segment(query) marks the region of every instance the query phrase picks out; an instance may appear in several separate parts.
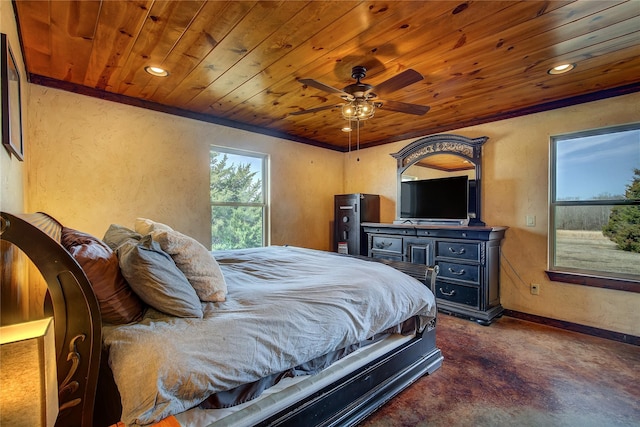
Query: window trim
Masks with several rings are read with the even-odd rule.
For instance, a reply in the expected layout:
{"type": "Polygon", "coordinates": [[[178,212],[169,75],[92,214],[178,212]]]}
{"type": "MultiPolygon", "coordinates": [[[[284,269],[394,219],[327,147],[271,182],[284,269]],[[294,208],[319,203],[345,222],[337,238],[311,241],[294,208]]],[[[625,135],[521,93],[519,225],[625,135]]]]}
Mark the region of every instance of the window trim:
{"type": "Polygon", "coordinates": [[[546,270],[547,277],[552,281],[609,289],[625,291],[629,292],[640,293],[640,281],[626,280],[619,278],[615,278],[602,276],[598,276],[591,274],[585,274],[554,270],[546,270]]]}
{"type": "MultiPolygon", "coordinates": [[[[270,156],[269,154],[246,150],[210,144],[209,149],[209,158],[212,151],[236,155],[241,156],[258,158],[262,160],[262,174],[261,178],[263,185],[263,203],[216,202],[212,201],[209,193],[210,213],[213,206],[233,206],[262,207],[263,220],[262,239],[262,247],[270,246],[271,242],[270,209],[271,205],[270,200],[270,168],[270,156]]],[[[211,224],[211,216],[209,221],[211,224]]]]}
{"type": "Polygon", "coordinates": [[[635,130],[640,130],[640,123],[626,124],[571,133],[551,136],[550,141],[550,158],[549,181],[550,185],[549,198],[548,260],[548,268],[545,272],[550,281],[554,281],[631,292],[640,293],[640,280],[623,276],[607,276],[606,272],[600,272],[593,270],[574,269],[565,267],[559,268],[555,267],[554,263],[556,251],[555,207],[560,206],[586,206],[609,205],[619,206],[640,204],[638,200],[623,200],[619,199],[609,200],[556,201],[557,141],[635,130]]]}

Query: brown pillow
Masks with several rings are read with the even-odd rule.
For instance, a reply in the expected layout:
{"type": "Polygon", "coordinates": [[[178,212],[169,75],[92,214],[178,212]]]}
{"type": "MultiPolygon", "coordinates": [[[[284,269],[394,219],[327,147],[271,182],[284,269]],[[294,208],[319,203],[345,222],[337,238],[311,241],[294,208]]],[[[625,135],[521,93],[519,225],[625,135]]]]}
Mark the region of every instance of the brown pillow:
{"type": "Polygon", "coordinates": [[[61,243],[71,254],[83,269],[92,286],[98,300],[103,321],[114,324],[122,324],[140,320],[144,311],[143,303],[130,287],[121,273],[117,256],[105,243],[91,235],[70,228],[62,227],[61,243]]]}

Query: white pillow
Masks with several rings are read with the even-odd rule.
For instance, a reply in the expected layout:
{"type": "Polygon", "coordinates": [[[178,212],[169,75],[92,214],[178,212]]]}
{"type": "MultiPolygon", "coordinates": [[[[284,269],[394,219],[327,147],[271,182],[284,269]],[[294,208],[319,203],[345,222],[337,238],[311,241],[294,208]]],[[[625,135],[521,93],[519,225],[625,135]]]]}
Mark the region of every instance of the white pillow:
{"type": "Polygon", "coordinates": [[[158,242],[163,251],[169,254],[195,290],[201,301],[214,302],[220,302],[226,300],[227,287],[223,274],[217,262],[211,253],[200,243],[192,238],[174,230],[167,225],[142,218],[137,218],[135,224],[136,232],[143,234],[150,234],[153,240],[158,242]]]}
{"type": "Polygon", "coordinates": [[[173,229],[167,225],[147,219],[143,218],[138,218],[135,220],[135,224],[134,228],[136,232],[143,235],[150,234],[153,230],[160,231],[173,231],[173,229]]]}

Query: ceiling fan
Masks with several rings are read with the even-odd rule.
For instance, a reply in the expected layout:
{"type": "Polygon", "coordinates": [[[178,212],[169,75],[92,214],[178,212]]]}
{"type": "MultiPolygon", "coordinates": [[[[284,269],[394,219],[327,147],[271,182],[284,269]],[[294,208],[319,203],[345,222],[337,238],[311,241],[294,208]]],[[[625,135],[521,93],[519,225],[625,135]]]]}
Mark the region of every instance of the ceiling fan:
{"type": "Polygon", "coordinates": [[[395,91],[422,80],[424,76],[412,69],[408,69],[375,86],[360,82],[366,75],[366,68],[362,66],[354,66],[352,70],[352,78],[356,79],[356,83],[351,84],[340,90],[313,79],[299,79],[300,83],[337,95],[343,99],[345,103],[326,106],[293,112],[289,115],[302,115],[335,108],[342,107],[343,119],[361,121],[372,117],[376,109],[386,110],[416,115],[424,115],[431,107],[395,101],[385,100],[378,100],[378,96],[383,97],[395,91]]]}

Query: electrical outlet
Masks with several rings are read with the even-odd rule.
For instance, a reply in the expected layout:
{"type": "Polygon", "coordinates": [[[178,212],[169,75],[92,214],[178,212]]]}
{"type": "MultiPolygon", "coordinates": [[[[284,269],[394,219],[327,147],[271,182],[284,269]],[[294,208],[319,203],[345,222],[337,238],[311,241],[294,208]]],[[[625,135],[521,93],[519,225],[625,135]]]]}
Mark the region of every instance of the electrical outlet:
{"type": "Polygon", "coordinates": [[[530,286],[530,291],[532,295],[539,295],[540,289],[540,285],[535,283],[531,283],[530,286]]]}

